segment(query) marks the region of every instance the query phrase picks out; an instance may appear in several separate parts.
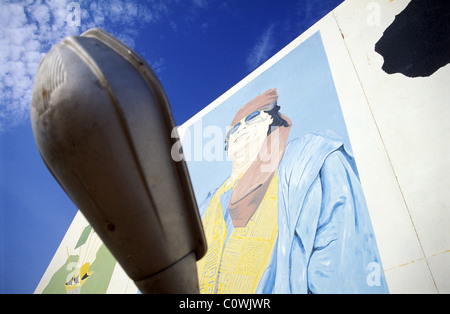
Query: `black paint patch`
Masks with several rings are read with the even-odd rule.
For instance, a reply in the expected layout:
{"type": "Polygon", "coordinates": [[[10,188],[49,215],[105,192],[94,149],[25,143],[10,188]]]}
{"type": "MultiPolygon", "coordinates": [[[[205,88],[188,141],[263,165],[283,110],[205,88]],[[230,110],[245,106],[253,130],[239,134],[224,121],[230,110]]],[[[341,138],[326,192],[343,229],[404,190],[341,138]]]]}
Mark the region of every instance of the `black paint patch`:
{"type": "Polygon", "coordinates": [[[382,37],[375,45],[375,51],[385,58],[382,68],[387,74],[401,73],[409,77],[426,77],[431,75],[450,62],[450,0],[412,0],[408,6],[397,16],[394,21],[385,31],[382,37]]]}

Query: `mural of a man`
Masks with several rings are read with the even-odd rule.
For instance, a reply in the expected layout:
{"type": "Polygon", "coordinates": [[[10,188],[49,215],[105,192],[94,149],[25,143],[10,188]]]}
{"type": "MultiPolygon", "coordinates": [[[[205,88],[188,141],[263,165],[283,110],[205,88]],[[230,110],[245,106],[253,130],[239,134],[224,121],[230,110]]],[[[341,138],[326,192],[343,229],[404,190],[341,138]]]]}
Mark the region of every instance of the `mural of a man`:
{"type": "Polygon", "coordinates": [[[208,244],[208,253],[197,263],[201,293],[384,293],[387,289],[367,208],[353,158],[345,150],[343,142],[329,136],[310,134],[287,142],[293,122],[281,113],[276,89],[271,89],[253,99],[242,107],[235,116],[225,140],[225,148],[232,161],[232,171],[230,177],[218,188],[210,192],[200,207],[200,211],[208,244]]]}

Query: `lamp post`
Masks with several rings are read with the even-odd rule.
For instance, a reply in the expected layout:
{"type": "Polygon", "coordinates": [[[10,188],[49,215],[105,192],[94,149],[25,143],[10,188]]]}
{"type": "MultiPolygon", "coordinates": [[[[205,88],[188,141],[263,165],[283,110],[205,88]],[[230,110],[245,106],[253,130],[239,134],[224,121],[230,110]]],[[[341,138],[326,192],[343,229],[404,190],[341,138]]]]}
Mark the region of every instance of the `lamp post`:
{"type": "Polygon", "coordinates": [[[96,28],[87,31],[80,36],[68,37],[51,49],[41,62],[36,77],[31,106],[31,122],[36,143],[42,157],[49,170],[96,231],[128,275],[143,293],[198,293],[196,262],[206,253],[206,243],[186,164],[183,160],[177,162],[171,159],[171,149],[176,139],[170,137],[175,126],[168,100],[163,89],[156,76],[148,65],[137,53],[103,30],[96,28]]]}

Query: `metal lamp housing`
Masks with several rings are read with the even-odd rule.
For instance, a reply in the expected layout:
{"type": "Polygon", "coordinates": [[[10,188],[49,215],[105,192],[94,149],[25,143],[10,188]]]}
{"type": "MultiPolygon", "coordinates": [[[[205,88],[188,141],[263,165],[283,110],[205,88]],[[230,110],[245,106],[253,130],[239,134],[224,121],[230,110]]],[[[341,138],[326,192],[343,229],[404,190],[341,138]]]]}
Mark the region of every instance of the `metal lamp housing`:
{"type": "Polygon", "coordinates": [[[175,127],[168,100],[158,79],[146,62],[134,51],[103,30],[96,28],[86,32],[80,36],[68,37],[51,49],[41,62],[36,78],[32,99],[31,118],[36,144],[47,167],[71,199],[80,210],[127,273],[142,292],[181,293],[198,293],[198,282],[195,262],[206,253],[206,243],[197,206],[185,162],[171,160],[171,149],[176,140],[171,135],[175,127]]]}

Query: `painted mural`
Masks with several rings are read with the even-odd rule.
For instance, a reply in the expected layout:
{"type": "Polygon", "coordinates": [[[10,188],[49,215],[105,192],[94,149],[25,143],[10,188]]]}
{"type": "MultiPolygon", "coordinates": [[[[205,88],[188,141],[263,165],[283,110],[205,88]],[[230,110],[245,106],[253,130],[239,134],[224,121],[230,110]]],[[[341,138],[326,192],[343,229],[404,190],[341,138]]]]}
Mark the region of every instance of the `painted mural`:
{"type": "Polygon", "coordinates": [[[183,140],[183,148],[199,206],[209,251],[198,263],[198,276],[201,293],[384,293],[388,292],[369,215],[333,81],[319,31],[187,128],[183,140]]]}
{"type": "Polygon", "coordinates": [[[42,292],[44,294],[102,294],[106,293],[115,266],[117,262],[90,225],[87,225],[80,230],[78,240],[73,247],[65,246],[66,258],[64,264],[59,267],[52,275],[50,280],[42,292]]]}

